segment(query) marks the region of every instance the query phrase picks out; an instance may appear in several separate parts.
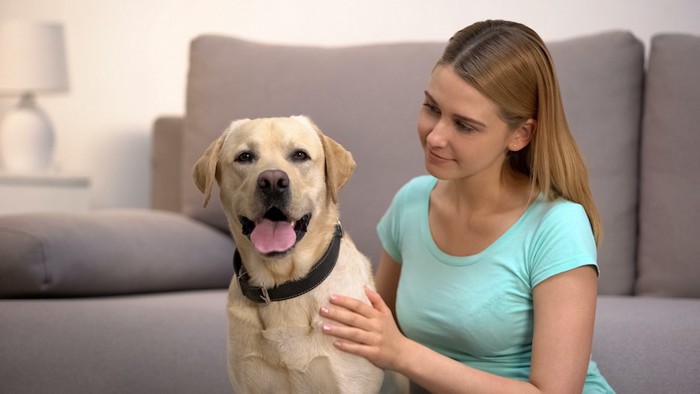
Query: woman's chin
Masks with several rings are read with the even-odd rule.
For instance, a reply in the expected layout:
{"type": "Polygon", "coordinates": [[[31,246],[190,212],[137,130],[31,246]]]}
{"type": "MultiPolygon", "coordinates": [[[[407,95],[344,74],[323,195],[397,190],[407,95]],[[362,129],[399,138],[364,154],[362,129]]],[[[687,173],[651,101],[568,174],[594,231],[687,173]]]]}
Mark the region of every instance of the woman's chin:
{"type": "Polygon", "coordinates": [[[442,180],[446,180],[451,179],[455,177],[454,171],[444,168],[445,166],[436,165],[426,162],[425,167],[426,171],[432,176],[438,179],[442,180]]]}

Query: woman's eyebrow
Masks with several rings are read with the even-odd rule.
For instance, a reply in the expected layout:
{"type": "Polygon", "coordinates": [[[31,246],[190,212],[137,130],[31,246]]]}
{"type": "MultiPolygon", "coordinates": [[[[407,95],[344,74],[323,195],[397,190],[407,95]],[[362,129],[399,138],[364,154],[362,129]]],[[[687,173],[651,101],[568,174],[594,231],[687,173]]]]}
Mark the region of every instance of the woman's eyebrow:
{"type": "MultiPolygon", "coordinates": [[[[462,115],[458,114],[453,114],[454,118],[458,119],[458,120],[477,125],[485,128],[488,126],[482,122],[467,116],[462,115]]],[[[427,99],[433,103],[437,103],[430,93],[426,90],[424,93],[427,99]]]]}

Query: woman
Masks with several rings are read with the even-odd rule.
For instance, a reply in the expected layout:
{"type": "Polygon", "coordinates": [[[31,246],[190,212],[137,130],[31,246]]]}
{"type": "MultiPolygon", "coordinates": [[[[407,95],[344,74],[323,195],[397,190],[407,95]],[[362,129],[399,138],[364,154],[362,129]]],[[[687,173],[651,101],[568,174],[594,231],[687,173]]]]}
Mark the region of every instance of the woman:
{"type": "Polygon", "coordinates": [[[598,271],[595,252],[601,237],[601,223],[589,190],[586,170],[566,121],[551,57],[540,37],[525,25],[504,21],[485,21],[469,26],[453,36],[430,76],[417,126],[429,175],[409,181],[398,193],[377,227],[384,249],[376,274],[377,293],[366,289],[371,305],[349,297],[335,296],[320,311],[327,322],[322,330],[335,338],[338,349],[367,358],[377,366],[399,372],[432,393],[613,392],[590,358],[594,324],[598,271]]]}

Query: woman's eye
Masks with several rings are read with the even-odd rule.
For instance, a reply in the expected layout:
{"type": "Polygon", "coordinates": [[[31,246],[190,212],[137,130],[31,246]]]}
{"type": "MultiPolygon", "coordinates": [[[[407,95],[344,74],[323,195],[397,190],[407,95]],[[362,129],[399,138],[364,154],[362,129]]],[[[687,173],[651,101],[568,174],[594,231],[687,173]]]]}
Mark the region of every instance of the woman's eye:
{"type": "Polygon", "coordinates": [[[459,121],[455,122],[455,127],[459,130],[463,132],[469,132],[474,131],[474,128],[469,125],[459,121]]]}
{"type": "Polygon", "coordinates": [[[432,113],[438,114],[440,113],[439,109],[435,105],[427,101],[423,103],[423,105],[428,111],[432,113]]]}
{"type": "Polygon", "coordinates": [[[236,157],[235,162],[249,163],[253,161],[255,158],[254,154],[250,152],[246,151],[242,152],[236,157]]]}
{"type": "Polygon", "coordinates": [[[295,161],[299,162],[306,161],[310,159],[308,153],[302,150],[298,150],[293,153],[292,158],[295,161]]]}

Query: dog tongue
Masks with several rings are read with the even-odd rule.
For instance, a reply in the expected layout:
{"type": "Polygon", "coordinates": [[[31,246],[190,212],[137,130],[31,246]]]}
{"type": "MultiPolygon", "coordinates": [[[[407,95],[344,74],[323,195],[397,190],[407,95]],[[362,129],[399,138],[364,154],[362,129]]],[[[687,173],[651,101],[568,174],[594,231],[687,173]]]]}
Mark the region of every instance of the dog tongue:
{"type": "Polygon", "coordinates": [[[250,236],[250,238],[257,251],[263,254],[275,252],[283,252],[288,250],[296,243],[296,234],[291,223],[283,221],[273,221],[268,219],[264,219],[256,225],[250,236]]]}

